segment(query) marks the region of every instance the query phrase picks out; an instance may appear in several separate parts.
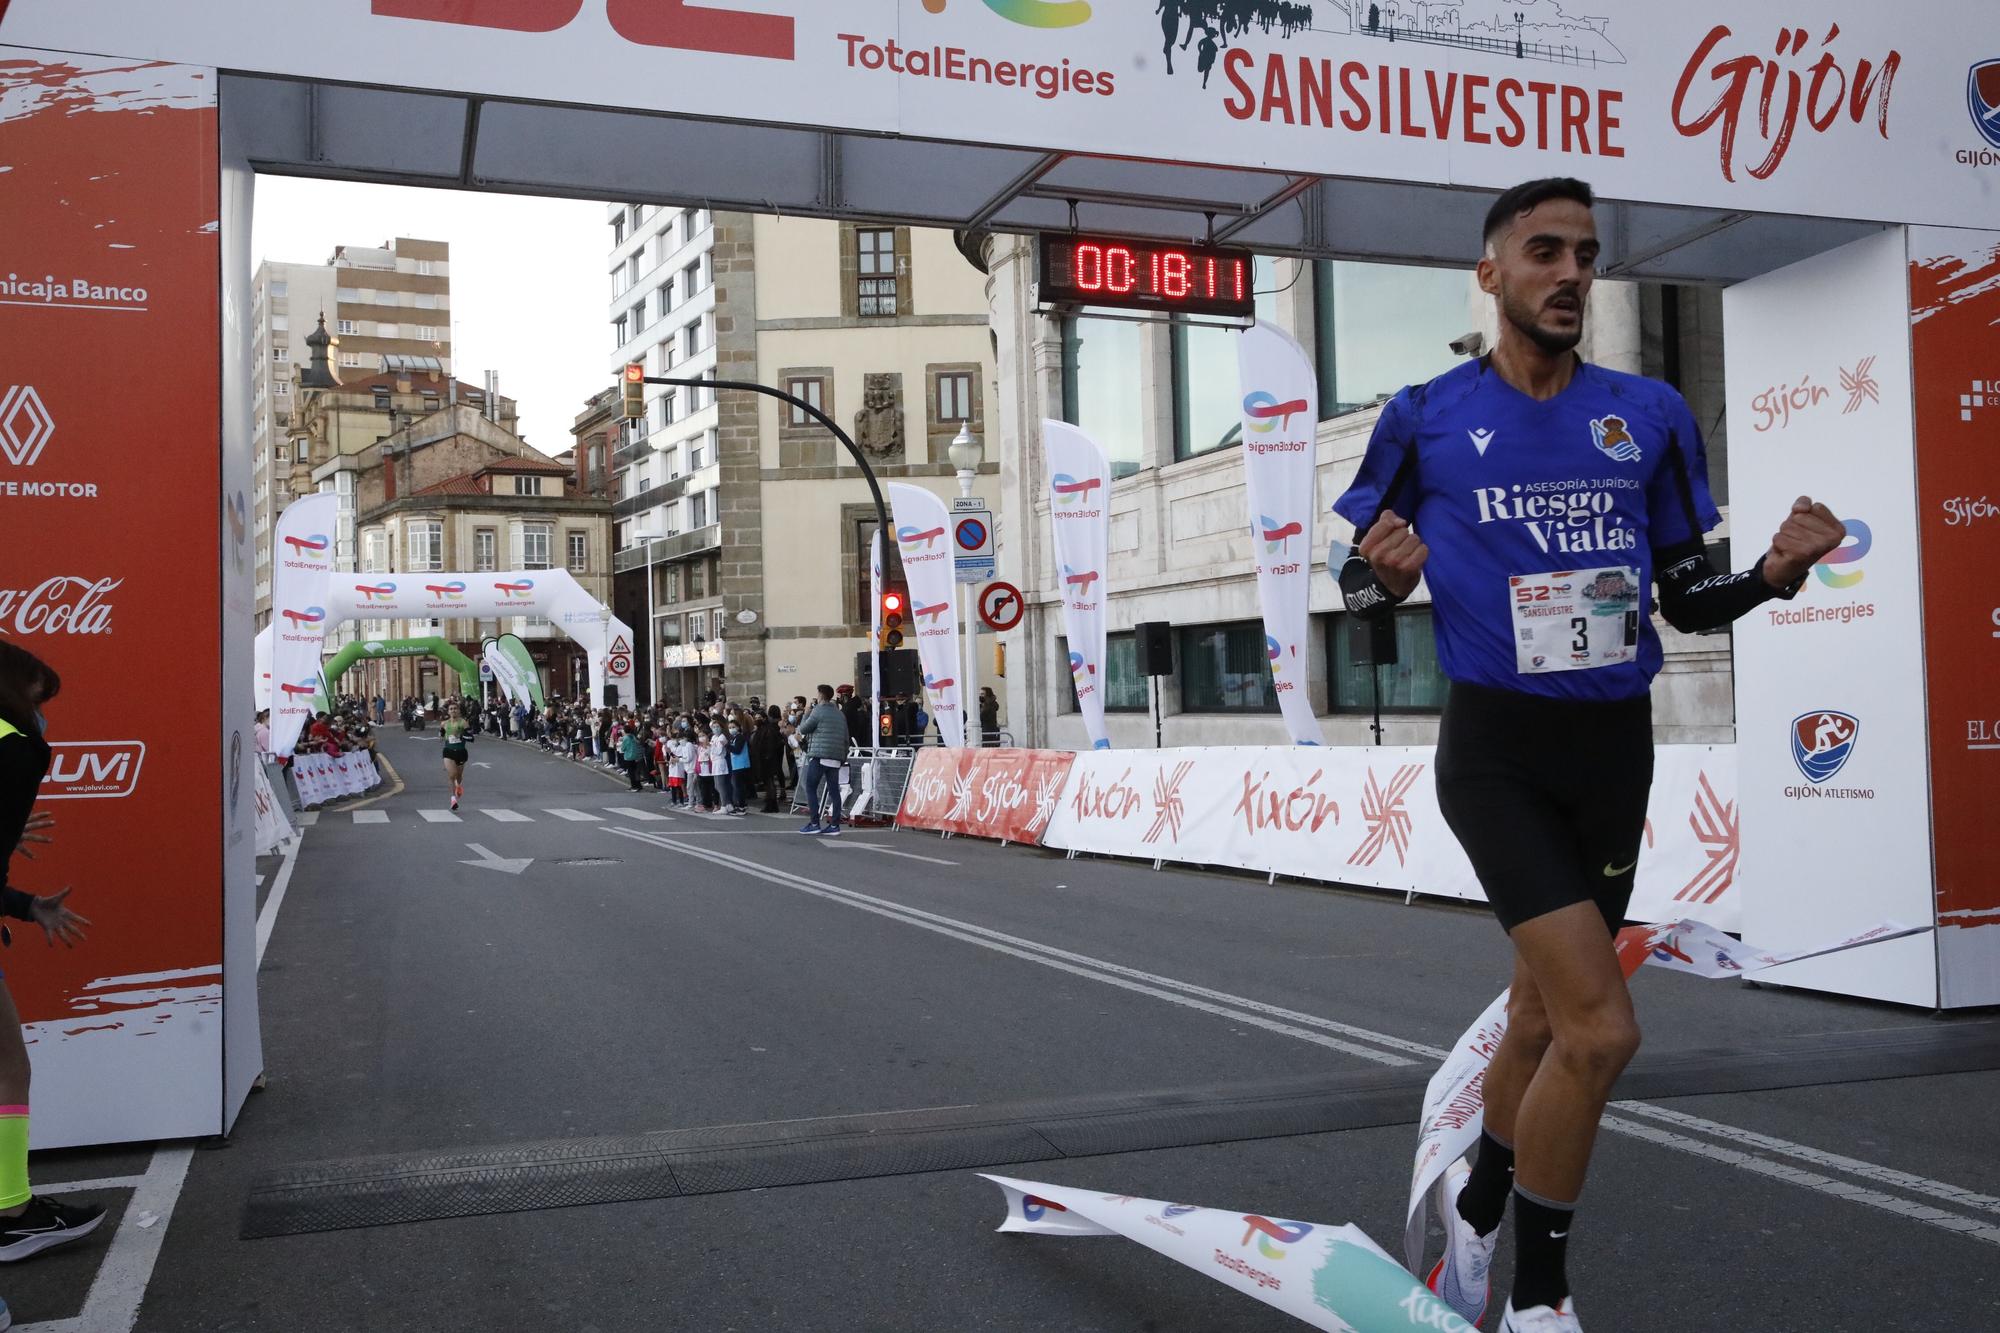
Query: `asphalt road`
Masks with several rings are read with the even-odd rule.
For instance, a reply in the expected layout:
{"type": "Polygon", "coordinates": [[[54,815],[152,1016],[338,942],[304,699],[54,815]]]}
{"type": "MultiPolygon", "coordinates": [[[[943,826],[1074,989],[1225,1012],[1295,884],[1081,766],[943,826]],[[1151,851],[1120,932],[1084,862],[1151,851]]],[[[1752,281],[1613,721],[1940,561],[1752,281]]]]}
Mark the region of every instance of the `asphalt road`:
{"type": "MultiPolygon", "coordinates": [[[[669,816],[659,796],[525,746],[480,742],[459,821],[446,821],[434,742],[382,732],[407,790],[319,818],[306,833],[261,973],[268,1089],[253,1096],[230,1140],[195,1152],[145,1293],[138,1329],[214,1333],[242,1330],[1279,1330],[1303,1326],[1125,1241],[998,1236],[1001,1194],[973,1170],[1364,1228],[1394,1249],[1408,1180],[1414,1101],[1435,1058],[1506,982],[1504,938],[1484,912],[1223,874],[1147,867],[897,831],[852,832],[836,844],[795,836],[793,819],[669,816]],[[672,1151],[670,1174],[631,1166],[672,1151]]],[[[1601,1143],[1570,1254],[1585,1326],[1605,1330],[1992,1328],[2000,1290],[2000,1156],[1993,1147],[1994,1066],[1933,1074],[1920,1055],[1990,1031],[1990,1017],[1950,1018],[1641,970],[1643,1099],[1601,1143]]],[[[75,1316],[100,1249],[56,1255],[5,1275],[18,1322],[75,1316]]],[[[143,1152],[38,1158],[37,1179],[95,1179],[143,1170],[143,1152]]]]}

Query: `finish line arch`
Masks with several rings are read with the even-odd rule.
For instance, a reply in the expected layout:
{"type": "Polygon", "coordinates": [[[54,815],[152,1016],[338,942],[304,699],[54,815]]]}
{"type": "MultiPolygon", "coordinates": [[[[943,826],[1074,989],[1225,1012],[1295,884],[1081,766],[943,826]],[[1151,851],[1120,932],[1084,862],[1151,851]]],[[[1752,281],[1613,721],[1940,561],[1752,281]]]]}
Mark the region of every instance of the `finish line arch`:
{"type": "Polygon", "coordinates": [[[460,675],[462,694],[475,695],[480,693],[479,667],[464,653],[442,637],[431,636],[388,640],[371,639],[348,644],[324,664],[323,673],[329,687],[337,689],[340,677],[359,661],[426,656],[434,657],[460,675]]]}

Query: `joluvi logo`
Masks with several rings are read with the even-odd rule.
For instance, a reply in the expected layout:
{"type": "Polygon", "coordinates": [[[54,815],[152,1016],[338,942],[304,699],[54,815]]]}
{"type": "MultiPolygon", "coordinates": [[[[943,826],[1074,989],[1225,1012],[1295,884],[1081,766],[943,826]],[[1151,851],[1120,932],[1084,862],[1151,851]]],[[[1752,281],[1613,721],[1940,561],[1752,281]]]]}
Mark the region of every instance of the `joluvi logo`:
{"type": "Polygon", "coordinates": [[[1794,760],[1803,775],[1814,784],[1824,783],[1838,773],[1851,756],[1858,734],[1858,720],[1854,715],[1834,710],[1816,710],[1796,717],[1791,724],[1791,749],[1794,760]]]}
{"type": "Polygon", "coordinates": [[[1067,474],[1058,473],[1051,478],[1051,487],[1054,503],[1059,508],[1071,508],[1092,498],[1091,493],[1102,485],[1102,478],[1094,477],[1079,480],[1067,474]]]}
{"type": "Polygon", "coordinates": [[[1293,416],[1307,411],[1306,399],[1297,399],[1281,402],[1265,391],[1255,391],[1244,397],[1243,407],[1247,428],[1254,433],[1265,434],[1279,427],[1289,429],[1293,416]]]}
{"type": "MultiPolygon", "coordinates": [[[[983,0],[987,7],[997,15],[1022,26],[1053,29],[1080,26],[1092,17],[1092,9],[1088,0],[983,0]]],[[[922,0],[928,13],[939,14],[946,9],[949,0],[922,0]]]]}
{"type": "Polygon", "coordinates": [[[1812,568],[1822,583],[1831,588],[1844,589],[1862,583],[1866,572],[1856,567],[1851,573],[1836,573],[1835,566],[1857,564],[1867,556],[1872,546],[1872,533],[1867,523],[1856,518],[1850,517],[1843,520],[1850,540],[1831,552],[1812,568]]]}

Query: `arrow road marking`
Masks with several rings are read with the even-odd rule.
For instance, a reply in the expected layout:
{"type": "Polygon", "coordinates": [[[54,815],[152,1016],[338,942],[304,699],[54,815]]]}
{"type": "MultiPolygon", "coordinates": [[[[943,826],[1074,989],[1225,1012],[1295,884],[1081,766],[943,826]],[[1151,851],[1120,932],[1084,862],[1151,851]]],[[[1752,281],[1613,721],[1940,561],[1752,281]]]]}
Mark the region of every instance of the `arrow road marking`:
{"type": "Polygon", "coordinates": [[[479,860],[463,860],[459,863],[480,867],[498,870],[518,876],[533,862],[533,858],[501,858],[482,845],[467,843],[468,849],[478,854],[479,860]]]}

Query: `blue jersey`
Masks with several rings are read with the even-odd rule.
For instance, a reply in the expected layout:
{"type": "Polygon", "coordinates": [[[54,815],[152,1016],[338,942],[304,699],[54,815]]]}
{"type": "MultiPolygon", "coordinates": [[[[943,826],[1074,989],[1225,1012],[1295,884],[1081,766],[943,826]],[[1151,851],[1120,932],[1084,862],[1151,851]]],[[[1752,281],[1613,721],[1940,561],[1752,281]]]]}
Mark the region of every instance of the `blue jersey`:
{"type": "Polygon", "coordinates": [[[1646,694],[1664,656],[1645,601],[1652,585],[1655,552],[1697,539],[1721,521],[1707,485],[1705,447],[1691,412],[1677,391],[1658,382],[1580,362],[1571,383],[1553,399],[1540,403],[1511,386],[1482,359],[1466,363],[1424,385],[1408,387],[1386,404],[1355,479],[1333,508],[1362,532],[1384,505],[1411,521],[1430,550],[1424,573],[1431,594],[1440,667],[1451,680],[1549,697],[1616,701],[1646,694]],[[1636,614],[1624,619],[1637,638],[1628,660],[1580,669],[1529,672],[1517,655],[1517,638],[1526,638],[1515,603],[1523,577],[1615,567],[1637,570],[1636,614]]]}

